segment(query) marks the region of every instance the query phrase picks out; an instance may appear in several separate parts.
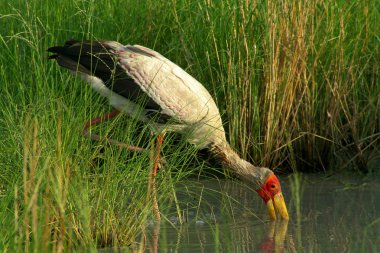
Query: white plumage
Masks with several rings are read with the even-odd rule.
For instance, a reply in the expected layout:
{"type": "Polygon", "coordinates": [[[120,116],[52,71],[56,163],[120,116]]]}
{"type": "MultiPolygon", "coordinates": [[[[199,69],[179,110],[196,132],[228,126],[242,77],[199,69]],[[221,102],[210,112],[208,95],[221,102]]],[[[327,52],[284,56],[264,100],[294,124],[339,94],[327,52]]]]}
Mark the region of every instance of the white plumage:
{"type": "MultiPolygon", "coordinates": [[[[120,44],[116,52],[120,65],[133,79],[137,83],[139,83],[142,90],[161,107],[161,112],[172,117],[178,123],[174,125],[164,126],[180,132],[189,131],[193,133],[187,136],[190,142],[200,147],[204,147],[214,142],[226,142],[225,135],[218,108],[207,90],[199,82],[186,72],[175,64],[158,53],[148,48],[137,45],[133,46],[127,45],[125,47],[120,44]],[[148,55],[136,53],[136,48],[148,55]],[[207,134],[208,138],[204,138],[207,134]]],[[[119,109],[124,111],[124,107],[119,109]]]]}

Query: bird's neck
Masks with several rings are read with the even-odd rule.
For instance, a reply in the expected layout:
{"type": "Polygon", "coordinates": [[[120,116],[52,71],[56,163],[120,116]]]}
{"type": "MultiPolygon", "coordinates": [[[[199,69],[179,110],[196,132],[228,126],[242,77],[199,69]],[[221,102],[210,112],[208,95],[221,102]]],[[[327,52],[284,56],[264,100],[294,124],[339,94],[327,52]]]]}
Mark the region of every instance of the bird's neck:
{"type": "Polygon", "coordinates": [[[243,159],[226,143],[222,143],[220,144],[216,144],[212,145],[211,149],[213,154],[219,159],[224,166],[234,171],[237,176],[243,181],[260,186],[264,183],[262,181],[268,176],[263,174],[261,168],[256,167],[247,161],[243,159]]]}

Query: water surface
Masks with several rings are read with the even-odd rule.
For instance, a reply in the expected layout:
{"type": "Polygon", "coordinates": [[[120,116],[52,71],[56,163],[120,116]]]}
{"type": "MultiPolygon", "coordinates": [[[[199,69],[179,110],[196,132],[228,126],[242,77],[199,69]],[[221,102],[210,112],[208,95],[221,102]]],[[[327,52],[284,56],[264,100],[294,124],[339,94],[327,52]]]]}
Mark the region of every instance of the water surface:
{"type": "Polygon", "coordinates": [[[142,249],[146,252],[380,252],[380,178],[359,178],[355,176],[334,176],[327,179],[325,175],[307,175],[294,175],[280,179],[287,204],[290,217],[289,222],[273,222],[269,221],[264,204],[257,194],[246,186],[239,182],[228,180],[217,180],[191,181],[176,188],[176,197],[171,202],[159,204],[163,217],[160,223],[152,222],[145,228],[143,239],[134,249],[142,249]]]}

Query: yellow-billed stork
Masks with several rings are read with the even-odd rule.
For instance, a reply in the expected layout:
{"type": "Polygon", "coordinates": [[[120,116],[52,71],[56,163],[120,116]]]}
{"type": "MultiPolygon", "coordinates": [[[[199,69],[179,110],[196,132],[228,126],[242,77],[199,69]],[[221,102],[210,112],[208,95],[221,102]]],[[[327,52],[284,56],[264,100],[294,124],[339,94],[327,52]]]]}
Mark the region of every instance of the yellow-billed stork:
{"type": "Polygon", "coordinates": [[[48,59],[55,59],[59,65],[80,76],[90,84],[92,88],[108,99],[110,103],[117,111],[89,123],[88,126],[105,118],[109,118],[121,112],[137,118],[141,121],[151,124],[159,133],[165,130],[178,132],[184,134],[189,142],[196,145],[200,148],[206,148],[225,166],[231,169],[239,178],[253,187],[265,202],[271,219],[276,219],[277,214],[283,219],[288,219],[288,214],[278,178],[274,174],[272,170],[264,167],[257,167],[239,157],[237,153],[233,151],[226,140],[225,133],[219,111],[210,94],[203,85],[181,68],[154,50],[138,45],[123,45],[114,41],[80,41],[70,40],[62,46],[54,46],[47,50],[53,54],[48,59]]]}

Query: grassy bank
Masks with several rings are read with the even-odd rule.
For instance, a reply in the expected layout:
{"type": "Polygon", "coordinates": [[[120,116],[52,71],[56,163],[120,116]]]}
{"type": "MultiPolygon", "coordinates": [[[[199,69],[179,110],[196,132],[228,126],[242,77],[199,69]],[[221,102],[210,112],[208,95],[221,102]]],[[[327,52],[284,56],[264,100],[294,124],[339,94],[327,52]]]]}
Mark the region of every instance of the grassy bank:
{"type": "MultiPolygon", "coordinates": [[[[71,38],[82,39],[108,39],[133,44],[141,44],[155,49],[184,68],[208,88],[219,106],[231,144],[245,157],[256,164],[299,171],[335,170],[339,168],[365,172],[377,169],[371,165],[379,153],[380,140],[379,29],[379,14],[375,1],[302,1],[298,2],[256,1],[89,1],[14,1],[10,4],[5,1],[0,3],[0,152],[1,232],[0,247],[11,251],[25,249],[30,251],[49,250],[61,251],[81,247],[94,249],[100,245],[128,245],[150,214],[150,205],[146,198],[149,169],[148,153],[138,154],[85,139],[81,134],[83,123],[90,118],[110,110],[106,101],[90,90],[84,83],[47,60],[46,48],[71,38]]],[[[158,189],[162,198],[172,198],[172,185],[186,177],[194,168],[185,165],[195,151],[184,146],[171,145],[169,140],[165,152],[169,166],[158,176],[158,189]]],[[[149,147],[149,130],[130,119],[120,117],[96,128],[96,132],[127,142],[149,147]]]]}

